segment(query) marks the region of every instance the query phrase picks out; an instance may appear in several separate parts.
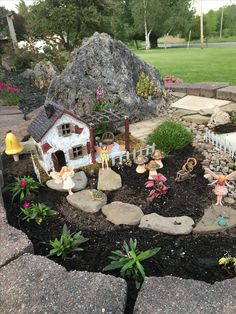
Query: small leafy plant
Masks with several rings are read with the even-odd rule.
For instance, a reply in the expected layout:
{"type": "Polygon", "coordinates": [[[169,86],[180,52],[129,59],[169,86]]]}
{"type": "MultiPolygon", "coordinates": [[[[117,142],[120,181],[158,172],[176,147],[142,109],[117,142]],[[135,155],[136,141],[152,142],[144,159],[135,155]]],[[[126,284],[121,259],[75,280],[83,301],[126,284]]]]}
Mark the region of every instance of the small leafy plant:
{"type": "Polygon", "coordinates": [[[158,95],[158,89],[154,82],[149,76],[142,72],[139,77],[138,81],[136,85],[136,92],[139,97],[144,97],[142,98],[146,99],[150,96],[157,97],[158,95]]]}
{"type": "Polygon", "coordinates": [[[145,273],[143,265],[140,263],[143,261],[150,258],[159,252],[160,248],[155,248],[144,251],[138,251],[137,246],[137,240],[131,238],[129,241],[129,245],[125,240],[123,244],[122,250],[118,250],[112,251],[113,255],[108,257],[113,261],[111,263],[103,268],[103,271],[107,271],[116,269],[120,269],[120,273],[122,277],[128,277],[135,280],[135,284],[137,289],[139,289],[141,284],[142,279],[145,277],[145,273]]]}
{"type": "Polygon", "coordinates": [[[233,124],[236,124],[236,111],[232,111],[234,112],[231,112],[230,117],[233,124]]]}
{"type": "Polygon", "coordinates": [[[1,81],[0,84],[0,99],[4,100],[3,101],[3,104],[6,105],[14,106],[18,104],[20,97],[19,98],[19,93],[16,87],[11,83],[6,83],[1,81]]]}
{"type": "Polygon", "coordinates": [[[222,265],[229,268],[233,268],[233,269],[236,273],[236,257],[233,257],[229,255],[226,256],[221,258],[220,258],[218,262],[219,265],[222,265]]]}
{"type": "Polygon", "coordinates": [[[157,175],[154,175],[152,176],[153,180],[149,180],[145,183],[145,187],[148,188],[152,188],[148,196],[152,200],[165,194],[166,194],[169,187],[168,187],[163,183],[167,181],[167,178],[163,175],[161,173],[157,173],[157,175]]]}
{"type": "Polygon", "coordinates": [[[164,80],[165,83],[183,83],[183,80],[180,79],[175,77],[174,75],[167,75],[169,76],[165,76],[163,80],[164,80]]]}
{"type": "Polygon", "coordinates": [[[59,240],[57,238],[53,241],[50,241],[50,245],[53,247],[50,251],[48,256],[54,256],[54,255],[62,257],[63,260],[66,260],[70,254],[71,255],[74,251],[75,252],[83,251],[83,249],[79,247],[81,244],[89,240],[89,239],[83,236],[81,231],[79,232],[70,233],[70,230],[68,229],[66,223],[63,227],[61,236],[59,240]]]}
{"type": "Polygon", "coordinates": [[[188,144],[192,143],[193,139],[193,136],[191,132],[186,129],[183,125],[177,122],[171,120],[167,120],[158,126],[150,135],[148,139],[149,144],[151,144],[155,143],[157,148],[163,151],[167,154],[176,150],[181,149],[188,145],[188,144]]]}
{"type": "Polygon", "coordinates": [[[21,210],[22,214],[23,212],[24,218],[22,218],[28,222],[31,220],[36,220],[34,221],[38,224],[41,224],[42,221],[51,216],[57,215],[58,213],[57,211],[53,210],[44,204],[42,203],[31,204],[28,202],[24,202],[22,205],[21,210]]]}
{"type": "Polygon", "coordinates": [[[35,181],[32,177],[28,176],[24,176],[22,177],[16,177],[14,182],[10,183],[5,189],[6,191],[10,191],[12,194],[12,202],[14,201],[15,197],[19,196],[20,202],[24,202],[22,201],[33,192],[39,191],[38,190],[41,185],[39,182],[35,181]]]}

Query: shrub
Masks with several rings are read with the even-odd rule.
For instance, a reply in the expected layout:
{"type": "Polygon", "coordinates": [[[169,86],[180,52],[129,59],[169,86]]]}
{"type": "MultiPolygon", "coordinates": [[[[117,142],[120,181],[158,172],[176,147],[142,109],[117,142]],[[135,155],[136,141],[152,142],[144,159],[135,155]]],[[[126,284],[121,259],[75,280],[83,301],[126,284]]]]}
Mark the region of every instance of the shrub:
{"type": "Polygon", "coordinates": [[[25,198],[25,197],[30,195],[31,192],[39,191],[38,190],[41,184],[33,179],[32,177],[28,176],[22,176],[24,177],[19,177],[15,178],[15,181],[9,184],[4,190],[9,191],[12,193],[12,203],[17,195],[18,196],[19,196],[21,203],[25,198]]]}
{"type": "Polygon", "coordinates": [[[55,256],[60,256],[65,260],[69,257],[67,256],[71,254],[74,252],[83,251],[83,249],[78,247],[81,244],[89,240],[88,238],[83,237],[82,233],[81,231],[76,233],[70,233],[70,230],[66,227],[68,226],[64,225],[63,228],[61,236],[59,240],[57,238],[53,241],[50,241],[50,245],[53,247],[50,251],[48,256],[52,256],[57,255],[55,256]]]}
{"type": "Polygon", "coordinates": [[[153,131],[150,135],[148,139],[149,144],[155,143],[157,148],[163,151],[167,154],[176,150],[184,148],[188,144],[192,143],[193,137],[191,132],[186,129],[183,125],[174,121],[169,120],[164,122],[153,131]]]}
{"type": "Polygon", "coordinates": [[[57,215],[58,213],[57,211],[53,210],[44,204],[42,203],[31,204],[27,202],[26,202],[22,204],[21,210],[22,214],[23,212],[24,218],[22,218],[28,222],[31,220],[36,220],[34,221],[38,224],[41,224],[42,221],[51,216],[57,215]]]}
{"type": "Polygon", "coordinates": [[[145,276],[144,268],[140,261],[150,258],[159,252],[160,248],[155,248],[144,251],[138,251],[137,246],[137,239],[133,240],[131,237],[129,244],[125,241],[122,247],[123,250],[118,250],[112,251],[113,256],[108,256],[112,261],[110,264],[103,268],[103,271],[113,270],[116,269],[120,269],[120,273],[122,277],[128,277],[135,280],[136,287],[137,289],[140,287],[141,281],[145,276]]]}

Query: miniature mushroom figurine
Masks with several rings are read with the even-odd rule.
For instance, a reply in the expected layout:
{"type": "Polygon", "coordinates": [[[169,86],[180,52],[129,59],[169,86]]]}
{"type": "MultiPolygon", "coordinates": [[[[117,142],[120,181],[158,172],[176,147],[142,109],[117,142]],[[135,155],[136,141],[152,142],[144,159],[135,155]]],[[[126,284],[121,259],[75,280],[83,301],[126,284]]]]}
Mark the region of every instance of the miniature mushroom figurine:
{"type": "Polygon", "coordinates": [[[159,150],[155,150],[152,154],[151,156],[152,160],[153,158],[154,160],[158,166],[158,168],[163,168],[163,164],[161,160],[161,158],[162,160],[165,156],[164,152],[163,152],[159,150]]]}
{"type": "Polygon", "coordinates": [[[153,177],[151,177],[157,175],[157,173],[156,169],[160,168],[159,167],[156,162],[157,161],[152,160],[146,165],[146,169],[149,170],[149,175],[148,179],[151,180],[153,180],[153,177]]]}
{"type": "Polygon", "coordinates": [[[14,161],[18,162],[19,160],[19,153],[21,153],[22,152],[24,148],[20,143],[17,137],[12,131],[8,131],[8,132],[5,139],[6,148],[5,151],[6,155],[13,155],[14,161]]]}
{"type": "Polygon", "coordinates": [[[139,156],[138,155],[134,161],[134,163],[138,165],[136,169],[136,172],[139,173],[144,173],[146,170],[145,164],[148,160],[148,158],[146,156],[140,155],[139,156]]]}

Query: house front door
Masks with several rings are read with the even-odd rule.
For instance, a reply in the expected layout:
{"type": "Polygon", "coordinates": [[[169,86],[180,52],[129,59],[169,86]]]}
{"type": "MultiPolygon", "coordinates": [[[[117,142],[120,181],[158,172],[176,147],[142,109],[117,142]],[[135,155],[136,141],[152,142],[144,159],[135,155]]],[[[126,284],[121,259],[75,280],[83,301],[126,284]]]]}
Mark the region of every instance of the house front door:
{"type": "Polygon", "coordinates": [[[66,166],[66,162],[64,152],[60,150],[56,151],[56,152],[51,154],[51,156],[53,163],[55,171],[59,172],[63,166],[66,166]]]}

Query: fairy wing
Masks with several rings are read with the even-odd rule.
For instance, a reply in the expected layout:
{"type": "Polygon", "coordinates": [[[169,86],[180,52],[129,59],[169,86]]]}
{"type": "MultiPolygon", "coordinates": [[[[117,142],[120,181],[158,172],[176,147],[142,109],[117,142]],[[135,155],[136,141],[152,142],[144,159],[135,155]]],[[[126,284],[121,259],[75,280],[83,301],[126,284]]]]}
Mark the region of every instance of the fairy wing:
{"type": "Polygon", "coordinates": [[[227,178],[225,179],[230,180],[236,180],[236,171],[234,171],[225,177],[227,178]]]}
{"type": "Polygon", "coordinates": [[[208,168],[203,169],[205,170],[206,174],[208,174],[214,178],[214,179],[218,180],[219,176],[217,175],[212,171],[208,168]]]}
{"type": "Polygon", "coordinates": [[[95,150],[98,154],[100,154],[102,150],[101,147],[97,146],[94,146],[95,150]]]}
{"type": "Polygon", "coordinates": [[[51,175],[49,176],[53,178],[51,179],[54,179],[56,184],[60,184],[62,181],[62,179],[60,175],[59,176],[59,172],[52,171],[49,175],[51,175]]]}

